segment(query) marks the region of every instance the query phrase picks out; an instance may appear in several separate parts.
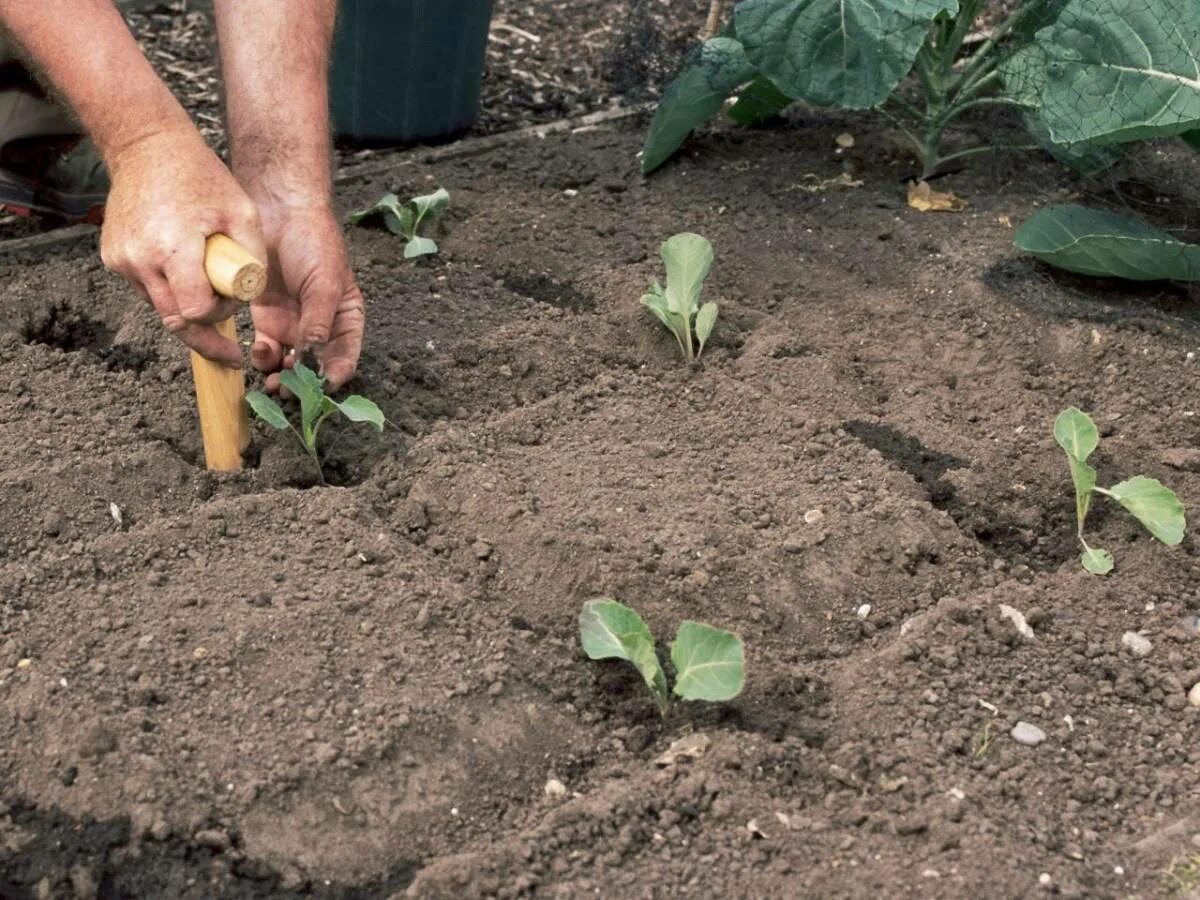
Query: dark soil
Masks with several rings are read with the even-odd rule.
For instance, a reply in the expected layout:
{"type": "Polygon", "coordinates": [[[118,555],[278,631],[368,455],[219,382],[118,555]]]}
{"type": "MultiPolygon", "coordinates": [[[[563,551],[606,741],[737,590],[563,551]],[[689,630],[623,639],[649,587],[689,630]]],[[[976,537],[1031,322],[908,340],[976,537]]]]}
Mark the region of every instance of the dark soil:
{"type": "MultiPolygon", "coordinates": [[[[352,230],[351,247],[369,303],[370,330],[357,389],[378,400],[397,427],[382,438],[349,431],[330,458],[335,487],[321,489],[285,437],[259,432],[255,466],[234,477],[203,472],[186,357],[87,249],[0,270],[7,286],[0,335],[0,763],[0,891],[5,897],[1030,896],[1041,890],[1077,897],[1160,896],[1194,878],[1196,715],[1185,694],[1200,678],[1200,568],[1192,540],[1170,551],[1121,514],[1100,508],[1089,528],[1118,561],[1110,578],[1088,577],[1077,562],[1068,475],[1049,431],[1055,413],[1071,403],[1093,410],[1102,428],[1101,482],[1145,471],[1195,499],[1200,475],[1168,450],[1194,447],[1199,429],[1191,390],[1200,320],[1189,292],[1062,278],[1013,252],[1011,223],[1083,187],[1049,160],[1018,155],[976,165],[942,183],[971,202],[963,215],[920,214],[904,206],[902,182],[911,165],[867,119],[808,117],[768,132],[710,134],[650,181],[635,174],[640,125],[544,138],[349,185],[345,206],[438,182],[455,196],[436,259],[410,264],[386,231],[352,230]],[[632,671],[583,659],[575,628],[581,602],[605,594],[635,605],[660,636],[691,617],[740,630],[750,659],[746,694],[717,708],[681,704],[663,721],[632,671]],[[637,299],[659,272],[658,244],[683,228],[705,233],[718,250],[708,291],[722,315],[702,365],[689,369],[637,299]],[[700,759],[656,764],[672,741],[696,732],[710,739],[700,759]],[[1019,719],[1043,728],[1048,740],[1032,748],[1009,737],[1019,719]],[[1122,633],[1141,630],[1154,644],[1146,658],[1122,649],[1122,633]],[[1023,639],[997,607],[1023,611],[1037,636],[1023,639]],[[811,190],[849,169],[863,185],[811,190]],[[858,140],[848,155],[833,140],[848,129],[858,140]]],[[[1133,184],[1163,185],[1187,211],[1199,197],[1180,160],[1150,147],[1090,191],[1116,201],[1133,184]]]]}

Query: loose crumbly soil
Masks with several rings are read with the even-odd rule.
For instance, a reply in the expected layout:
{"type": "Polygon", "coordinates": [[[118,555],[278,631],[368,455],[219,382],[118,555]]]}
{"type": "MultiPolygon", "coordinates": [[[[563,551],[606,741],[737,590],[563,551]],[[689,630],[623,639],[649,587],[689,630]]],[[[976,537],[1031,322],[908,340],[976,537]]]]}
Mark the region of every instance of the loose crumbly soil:
{"type": "Polygon", "coordinates": [[[643,123],[544,138],[360,181],[342,190],[345,207],[439,183],[454,195],[436,259],[406,263],[394,236],[369,229],[349,232],[371,319],[358,389],[377,400],[395,425],[382,437],[348,431],[330,455],[331,487],[320,489],[288,437],[259,430],[247,471],[219,477],[202,470],[187,358],[88,250],[5,265],[0,336],[0,897],[1027,897],[1042,891],[1091,898],[1185,894],[1195,879],[1197,716],[1185,693],[1200,677],[1200,566],[1192,539],[1172,551],[1152,541],[1125,515],[1099,507],[1089,528],[1118,561],[1108,579],[1088,577],[1076,561],[1069,480],[1049,426],[1068,403],[1094,410],[1105,437],[1098,461],[1103,483],[1139,472],[1164,478],[1189,502],[1200,496],[1193,358],[1200,336],[1194,293],[1061,277],[1013,252],[1011,230],[1040,204],[1085,191],[1189,216],[1200,196],[1183,160],[1149,147],[1100,184],[1083,185],[1036,155],[982,161],[940,183],[970,200],[964,214],[917,214],[901,198],[910,163],[868,119],[798,116],[774,131],[709,133],[649,181],[635,173],[643,123]],[[630,670],[585,660],[576,642],[579,605],[597,595],[632,603],[664,639],[687,617],[739,630],[748,646],[747,691],[729,705],[679,705],[663,720],[630,670]],[[702,363],[691,369],[636,299],[660,271],[659,242],[684,228],[706,234],[718,251],[708,291],[722,315],[702,363]],[[672,742],[690,735],[708,740],[700,758],[657,763],[672,742]],[[1008,733],[1020,719],[1046,731],[1041,746],[1021,746],[1008,733]],[[1122,649],[1122,633],[1141,630],[1154,646],[1144,658],[1122,649]],[[1023,611],[1036,635],[1023,639],[998,605],[1023,611]],[[849,130],[858,143],[840,152],[834,137],[849,130]]]}

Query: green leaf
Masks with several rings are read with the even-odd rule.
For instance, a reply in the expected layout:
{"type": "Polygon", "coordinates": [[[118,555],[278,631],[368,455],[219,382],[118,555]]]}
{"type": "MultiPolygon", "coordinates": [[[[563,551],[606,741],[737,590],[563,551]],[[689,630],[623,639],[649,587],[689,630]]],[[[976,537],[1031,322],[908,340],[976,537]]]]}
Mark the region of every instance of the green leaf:
{"type": "Polygon", "coordinates": [[[1200,280],[1200,246],[1180,241],[1172,235],[1138,220],[1076,205],[1070,204],[1041,210],[1029,219],[1015,234],[1016,247],[1056,267],[1077,273],[1142,281],[1163,280],[1188,281],[1200,280]]]}
{"type": "Polygon", "coordinates": [[[1110,168],[1118,162],[1125,153],[1125,144],[1099,144],[1086,142],[1074,144],[1053,143],[1048,128],[1035,112],[1027,112],[1023,117],[1027,130],[1043,149],[1060,162],[1080,174],[1089,177],[1094,176],[1110,168]]]}
{"type": "Polygon", "coordinates": [[[716,322],[718,314],[717,304],[713,302],[707,302],[700,307],[695,319],[695,331],[699,346],[697,352],[698,357],[702,352],[716,322]]]}
{"type": "Polygon", "coordinates": [[[584,604],[579,619],[581,644],[588,657],[595,660],[616,658],[627,661],[635,666],[654,695],[661,711],[665,712],[669,703],[665,676],[658,662],[653,637],[642,619],[634,610],[614,600],[591,600],[584,604]]]}
{"type": "Polygon", "coordinates": [[[1139,475],[1117,484],[1108,490],[1108,494],[1138,519],[1155,538],[1170,546],[1175,546],[1182,541],[1186,524],[1184,508],[1174,493],[1155,479],[1139,475]]]}
{"type": "Polygon", "coordinates": [[[406,235],[405,217],[411,217],[411,213],[407,213],[404,206],[396,195],[389,192],[373,205],[350,214],[348,220],[350,224],[357,225],[367,219],[381,217],[385,225],[393,234],[406,235]]]}
{"type": "Polygon", "coordinates": [[[1081,532],[1089,509],[1097,478],[1096,470],[1085,462],[1099,444],[1098,431],[1092,419],[1086,414],[1074,407],[1070,407],[1057,417],[1054,428],[1054,437],[1067,456],[1076,498],[1077,529],[1081,532]]]}
{"type": "Polygon", "coordinates": [[[299,399],[301,407],[302,432],[306,447],[313,449],[315,445],[314,427],[322,414],[328,411],[323,386],[325,379],[314,372],[302,363],[296,363],[291,370],[285,369],[280,374],[281,383],[299,399]]]}
{"type": "Polygon", "coordinates": [[[413,212],[415,216],[415,224],[418,225],[428,215],[436,215],[441,213],[448,205],[450,198],[449,193],[443,188],[438,188],[434,193],[418,196],[411,199],[407,205],[413,212]]]}
{"type": "Polygon", "coordinates": [[[404,257],[410,259],[422,256],[436,254],[438,251],[438,246],[434,240],[425,237],[415,236],[410,239],[405,246],[404,257]]]}
{"type": "Polygon", "coordinates": [[[385,420],[382,412],[374,402],[360,395],[352,395],[339,402],[335,402],[337,409],[349,420],[355,422],[365,422],[371,424],[378,432],[383,432],[385,420]]]}
{"type": "Polygon", "coordinates": [[[726,701],[740,695],[744,685],[744,653],[742,641],[737,635],[709,625],[692,621],[686,621],[681,624],[671,648],[671,659],[676,671],[676,679],[673,690],[676,695],[687,700],[726,701]]]}
{"type": "Polygon", "coordinates": [[[1036,42],[1046,53],[1046,80],[1041,95],[1041,114],[1055,143],[1075,143],[1089,141],[1122,142],[1178,135],[1195,129],[1200,122],[1200,20],[1194,0],[1070,0],[1052,25],[1037,33],[1036,42]]]}
{"type": "Polygon", "coordinates": [[[1113,569],[1114,563],[1113,558],[1107,550],[1096,548],[1086,547],[1081,556],[1081,563],[1088,572],[1095,575],[1106,575],[1113,569]]]}
{"type": "Polygon", "coordinates": [[[257,417],[273,427],[282,430],[288,429],[290,425],[282,409],[274,399],[259,391],[248,391],[245,396],[248,404],[257,417]]]}
{"type": "Polygon", "coordinates": [[[687,352],[685,343],[687,322],[681,317],[675,314],[669,309],[666,297],[660,285],[656,282],[648,293],[641,298],[641,302],[654,313],[660,321],[675,337],[682,354],[686,357],[687,352]]]}
{"type": "Polygon", "coordinates": [[[1200,129],[1191,131],[1187,132],[1182,135],[1182,136],[1185,141],[1196,150],[1200,151],[1200,129]]]}
{"type": "Polygon", "coordinates": [[[749,61],[784,93],[818,105],[860,109],[874,107],[884,102],[910,70],[935,18],[942,13],[958,13],[957,0],[746,0],[735,8],[736,29],[749,61]]]}
{"type": "Polygon", "coordinates": [[[728,111],[728,116],[735,122],[745,125],[755,125],[778,116],[783,110],[794,102],[794,98],[784,93],[769,79],[760,75],[743,88],[738,94],[736,101],[728,111]]]}
{"type": "Polygon", "coordinates": [[[689,323],[697,307],[703,284],[713,261],[713,251],[710,242],[701,236],[693,233],[681,233],[670,238],[662,245],[661,252],[667,271],[667,283],[665,292],[668,308],[674,313],[685,318],[689,323]]]}
{"type": "Polygon", "coordinates": [[[1096,449],[1099,443],[1098,430],[1090,416],[1075,407],[1070,407],[1059,414],[1054,425],[1054,434],[1056,441],[1068,456],[1084,463],[1096,449]]]}
{"type": "Polygon", "coordinates": [[[721,36],[710,39],[694,50],[681,71],[666,88],[656,110],[643,147],[641,166],[644,174],[649,174],[667,161],[684,142],[694,129],[717,113],[733,91],[753,77],[754,69],[747,59],[741,44],[736,39],[721,36]]]}

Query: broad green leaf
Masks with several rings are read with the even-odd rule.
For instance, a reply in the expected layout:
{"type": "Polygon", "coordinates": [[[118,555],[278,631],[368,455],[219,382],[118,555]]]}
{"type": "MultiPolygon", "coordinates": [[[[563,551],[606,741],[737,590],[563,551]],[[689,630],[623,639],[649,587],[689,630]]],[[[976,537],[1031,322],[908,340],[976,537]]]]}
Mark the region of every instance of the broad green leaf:
{"type": "Polygon", "coordinates": [[[1052,266],[1077,273],[1142,281],[1163,280],[1190,281],[1200,280],[1200,246],[1180,241],[1172,235],[1138,220],[1099,210],[1068,204],[1040,210],[1016,232],[1015,245],[1052,266]]]}
{"type": "Polygon", "coordinates": [[[450,195],[444,188],[438,188],[434,193],[418,196],[411,199],[407,205],[412,209],[416,217],[416,224],[420,224],[421,220],[428,215],[436,215],[443,211],[449,203],[450,195]]]}
{"type": "Polygon", "coordinates": [[[693,233],[681,233],[670,238],[662,245],[661,252],[667,271],[667,280],[665,294],[669,310],[690,322],[697,307],[703,284],[713,261],[713,251],[710,242],[701,236],[693,233]]]}
{"type": "Polygon", "coordinates": [[[1043,149],[1060,162],[1080,174],[1088,177],[1096,175],[1110,168],[1118,162],[1125,153],[1125,144],[1111,144],[1083,143],[1071,144],[1055,143],[1051,140],[1048,128],[1037,114],[1031,111],[1026,113],[1023,118],[1028,131],[1043,149]]]}
{"type": "Polygon", "coordinates": [[[660,285],[656,282],[649,292],[642,297],[642,304],[649,308],[665,327],[675,336],[681,352],[686,358],[685,329],[688,323],[683,318],[675,314],[669,309],[665,295],[660,285]]]}
{"type": "Polygon", "coordinates": [[[1082,532],[1083,525],[1088,513],[1097,478],[1096,470],[1085,462],[1099,444],[1098,431],[1092,419],[1086,414],[1074,407],[1070,407],[1057,417],[1054,427],[1054,435],[1057,442],[1067,455],[1076,497],[1077,528],[1082,532]]]}
{"type": "Polygon", "coordinates": [[[281,384],[299,398],[301,406],[302,433],[306,444],[310,449],[314,446],[315,440],[314,428],[321,415],[327,411],[323,387],[324,379],[302,363],[296,363],[292,369],[285,369],[280,374],[281,384]]]}
{"type": "MultiPolygon", "coordinates": [[[[1038,110],[1041,104],[1041,96],[1046,80],[1046,52],[1039,44],[1030,44],[1021,48],[1001,61],[997,69],[1004,88],[1004,95],[1030,110],[1038,110]]],[[[1050,130],[1046,129],[1047,137],[1050,130]]]]}
{"type": "Polygon", "coordinates": [[[794,98],[780,91],[770,79],[760,75],[743,88],[738,94],[736,101],[728,111],[728,116],[734,121],[744,125],[752,125],[760,123],[779,115],[783,110],[794,102],[794,98]]]}
{"type": "Polygon", "coordinates": [[[1200,122],[1200,19],[1195,0],[1070,0],[1053,24],[1037,33],[1036,42],[1046,53],[1046,82],[1041,94],[1041,114],[1055,143],[1075,143],[1088,141],[1121,142],[1178,135],[1195,129],[1200,122]]]}
{"type": "Polygon", "coordinates": [[[742,641],[737,635],[702,623],[686,620],[680,626],[671,648],[671,659],[676,671],[676,679],[673,690],[676,695],[687,700],[726,701],[740,695],[744,685],[744,653],[742,641]]]}
{"type": "Polygon", "coordinates": [[[741,44],[734,38],[721,36],[713,38],[700,45],[689,57],[682,70],[666,88],[656,110],[643,147],[641,166],[644,174],[649,174],[667,161],[684,142],[694,129],[717,113],[731,93],[754,76],[754,69],[747,59],[741,44]]]}
{"type": "Polygon", "coordinates": [[[1024,0],[1017,8],[1018,14],[1012,32],[1013,40],[1024,42],[1032,40],[1038,31],[1054,23],[1066,7],[1069,0],[1024,0]]]}
{"type": "Polygon", "coordinates": [[[1099,443],[1098,430],[1090,416],[1075,407],[1070,407],[1059,414],[1054,425],[1054,434],[1056,441],[1067,455],[1081,462],[1085,462],[1096,449],[1099,443]]]}
{"type": "Polygon", "coordinates": [[[737,34],[751,63],[784,93],[818,105],[862,109],[881,105],[909,72],[935,18],[942,13],[957,13],[957,0],[745,0],[734,9],[737,34]]]}
{"type": "Polygon", "coordinates": [[[581,645],[588,657],[594,660],[615,658],[627,661],[635,666],[654,695],[661,711],[665,712],[669,701],[664,674],[658,662],[653,637],[642,619],[634,610],[616,601],[606,599],[589,601],[583,605],[579,620],[581,645]]]}
{"type": "Polygon", "coordinates": [[[384,417],[382,412],[374,402],[360,395],[352,395],[339,402],[334,401],[337,408],[348,420],[355,422],[366,422],[373,426],[377,431],[382,432],[384,428],[384,417]]]}
{"type": "Polygon", "coordinates": [[[1081,563],[1088,572],[1095,575],[1106,575],[1113,569],[1114,563],[1113,558],[1107,550],[1099,548],[1086,547],[1081,556],[1081,563]]]}
{"type": "Polygon", "coordinates": [[[1155,479],[1139,475],[1113,486],[1107,493],[1138,519],[1155,538],[1170,546],[1178,545],[1182,540],[1185,528],[1185,515],[1183,506],[1174,493],[1155,479]]]}
{"type": "Polygon", "coordinates": [[[422,256],[436,254],[438,251],[438,246],[434,240],[427,238],[418,236],[414,236],[407,242],[404,252],[404,257],[408,259],[415,258],[422,256]]]}
{"type": "Polygon", "coordinates": [[[274,399],[259,391],[248,391],[245,396],[248,404],[258,418],[277,429],[284,430],[288,429],[290,425],[282,409],[274,399]]]}
{"type": "Polygon", "coordinates": [[[366,219],[377,216],[381,217],[389,231],[395,234],[402,235],[406,234],[405,218],[411,219],[411,212],[407,212],[404,205],[394,193],[388,193],[370,207],[351,213],[348,218],[349,224],[356,225],[366,219]]]}
{"type": "Polygon", "coordinates": [[[695,320],[695,330],[699,345],[697,352],[698,357],[702,352],[716,322],[718,314],[717,304],[713,302],[707,302],[700,307],[695,320]]]}

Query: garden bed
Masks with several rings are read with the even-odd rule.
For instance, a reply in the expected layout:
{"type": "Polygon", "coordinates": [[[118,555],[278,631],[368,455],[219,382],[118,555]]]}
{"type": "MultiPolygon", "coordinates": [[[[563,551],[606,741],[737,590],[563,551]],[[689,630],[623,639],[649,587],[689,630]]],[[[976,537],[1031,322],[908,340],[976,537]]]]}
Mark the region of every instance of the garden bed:
{"type": "MultiPolygon", "coordinates": [[[[1197,711],[1185,697],[1200,675],[1200,567],[1192,539],[1169,551],[1122,514],[1097,515],[1090,527],[1119,568],[1100,580],[1078,566],[1069,475],[1050,431],[1055,414],[1072,403],[1093,411],[1102,429],[1102,479],[1144,472],[1164,479],[1188,502],[1200,495],[1192,356],[1200,341],[1195,297],[1175,287],[1133,289],[1056,275],[1012,251],[1012,224],[1082,187],[1054,163],[1030,154],[977,163],[944,183],[971,203],[963,214],[918,214],[902,201],[909,164],[890,135],[857,118],[796,118],[745,146],[743,133],[710,134],[650,181],[635,174],[643,123],[622,123],[363,178],[341,189],[347,210],[392,189],[405,197],[442,184],[454,197],[437,258],[411,264],[385,231],[349,233],[371,323],[358,384],[398,426],[383,436],[349,433],[330,459],[333,487],[320,490],[288,437],[257,431],[254,466],[233,477],[203,471],[186,357],[87,248],[6,267],[0,343],[0,800],[0,895],[120,897],[833,896],[1155,896],[1188,881],[1200,813],[1192,786],[1197,711]],[[747,645],[747,690],[736,702],[705,709],[681,704],[663,721],[634,673],[582,657],[576,619],[582,602],[611,595],[635,606],[659,635],[690,617],[740,631],[747,645]],[[682,229],[705,234],[718,255],[706,292],[722,315],[702,363],[691,370],[637,299],[660,271],[658,244],[682,229]],[[699,758],[660,761],[672,741],[702,734],[699,758]],[[1027,747],[1009,736],[1018,720],[1041,727],[1047,740],[1027,747]],[[1141,658],[1121,646],[1123,632],[1143,631],[1153,649],[1141,658]],[[1036,636],[1023,638],[998,605],[1023,611],[1036,636]]],[[[1198,205],[1181,163],[1148,147],[1102,184],[1130,196],[1145,182],[1174,187],[1174,212],[1198,205]]]]}

